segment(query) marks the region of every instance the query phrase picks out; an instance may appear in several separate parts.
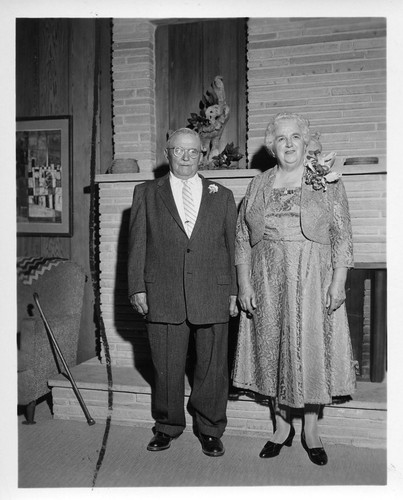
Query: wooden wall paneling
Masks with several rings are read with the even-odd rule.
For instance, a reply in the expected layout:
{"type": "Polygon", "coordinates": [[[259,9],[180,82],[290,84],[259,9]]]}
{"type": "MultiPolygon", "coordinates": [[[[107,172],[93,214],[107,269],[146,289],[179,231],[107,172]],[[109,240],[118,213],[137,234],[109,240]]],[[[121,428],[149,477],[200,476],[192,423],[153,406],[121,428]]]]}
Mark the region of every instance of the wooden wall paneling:
{"type": "Polygon", "coordinates": [[[69,107],[69,83],[68,79],[69,65],[69,21],[64,19],[45,19],[40,21],[39,28],[39,68],[40,90],[39,94],[40,112],[41,116],[64,115],[68,113],[69,107]]]}
{"type": "MultiPolygon", "coordinates": [[[[224,19],[201,23],[203,30],[203,44],[202,49],[203,65],[203,92],[209,90],[215,76],[219,75],[223,77],[227,103],[230,107],[230,117],[224,129],[221,139],[221,149],[224,149],[225,145],[233,142],[235,146],[239,146],[241,151],[245,154],[246,129],[245,78],[245,53],[240,51],[241,47],[245,51],[245,33],[242,29],[245,25],[245,19],[224,19]],[[239,127],[242,122],[243,127],[239,127]]],[[[246,168],[245,157],[238,164],[239,168],[246,168]]]]}
{"type": "MultiPolygon", "coordinates": [[[[34,117],[39,115],[39,74],[38,70],[39,50],[39,21],[30,19],[16,19],[16,117],[34,117]]],[[[41,256],[41,237],[17,236],[17,256],[41,256]]]]}
{"type": "Polygon", "coordinates": [[[218,75],[223,75],[227,101],[231,109],[231,117],[224,130],[221,142],[222,149],[228,143],[233,142],[245,156],[238,164],[239,168],[246,168],[246,19],[226,19],[220,20],[189,21],[184,23],[157,26],[156,35],[156,65],[157,71],[156,82],[157,122],[157,165],[165,164],[165,159],[162,153],[165,141],[166,131],[187,125],[191,112],[199,113],[199,104],[206,91],[210,90],[214,77],[218,75]]]}
{"type": "Polygon", "coordinates": [[[241,153],[245,156],[238,162],[239,168],[250,168],[247,161],[247,85],[246,81],[247,67],[246,49],[247,43],[247,23],[246,19],[240,19],[237,23],[237,52],[238,56],[236,64],[238,81],[237,86],[238,92],[237,96],[238,110],[238,117],[237,121],[238,133],[237,132],[238,144],[241,153]]]}
{"type": "Polygon", "coordinates": [[[17,236],[17,244],[16,246],[17,256],[22,257],[22,256],[41,257],[41,237],[17,236]]]}
{"type": "Polygon", "coordinates": [[[169,97],[170,92],[169,55],[169,25],[157,26],[155,34],[156,82],[155,80],[156,103],[156,167],[166,164],[166,160],[163,152],[166,140],[166,135],[169,129],[169,97]]]}
{"type": "Polygon", "coordinates": [[[39,21],[31,19],[17,19],[16,24],[16,116],[21,118],[24,117],[34,117],[39,115],[39,77],[38,73],[39,45],[39,21]]]}
{"type": "MultiPolygon", "coordinates": [[[[94,73],[95,19],[25,19],[17,20],[16,33],[17,50],[16,65],[16,87],[17,97],[16,108],[18,117],[29,117],[63,115],[72,115],[72,183],[73,237],[33,237],[18,236],[17,241],[17,255],[46,256],[58,256],[70,258],[82,266],[90,279],[89,260],[89,198],[88,189],[89,184],[94,73]]],[[[99,140],[97,172],[109,167],[112,156],[112,145],[110,51],[110,20],[101,20],[100,83],[100,113],[103,119],[99,119],[99,140]]],[[[79,343],[79,362],[95,356],[95,339],[93,319],[93,294],[91,280],[87,279],[79,343]]]]}
{"type": "Polygon", "coordinates": [[[70,238],[66,237],[42,236],[41,239],[41,257],[51,257],[70,258],[70,238]]]}
{"type": "Polygon", "coordinates": [[[71,240],[71,259],[83,267],[88,277],[85,287],[84,299],[79,341],[79,362],[89,359],[95,355],[95,327],[93,323],[93,313],[94,301],[89,264],[89,222],[90,196],[88,188],[90,182],[91,138],[93,112],[93,105],[95,46],[95,19],[75,19],[71,26],[70,89],[70,107],[73,118],[73,187],[73,227],[74,231],[71,240]]]}
{"type": "MultiPolygon", "coordinates": [[[[39,80],[40,84],[39,93],[39,116],[51,116],[64,115],[68,114],[69,106],[69,21],[64,19],[41,19],[39,23],[39,80]]],[[[41,256],[55,257],[53,256],[68,258],[70,257],[70,239],[67,237],[42,236],[41,239],[41,256]]]]}
{"type": "Polygon", "coordinates": [[[99,116],[99,133],[98,150],[96,170],[97,173],[105,173],[110,166],[112,161],[113,155],[112,122],[112,85],[111,81],[112,35],[112,23],[110,19],[99,19],[98,22],[100,29],[100,47],[99,51],[100,65],[100,81],[99,116]]]}
{"type": "Polygon", "coordinates": [[[169,63],[170,70],[169,77],[169,107],[170,111],[169,122],[170,129],[175,129],[187,126],[191,111],[197,113],[199,109],[199,102],[203,93],[202,80],[203,69],[202,48],[202,23],[195,22],[187,24],[169,26],[169,52],[170,56],[169,63]]]}

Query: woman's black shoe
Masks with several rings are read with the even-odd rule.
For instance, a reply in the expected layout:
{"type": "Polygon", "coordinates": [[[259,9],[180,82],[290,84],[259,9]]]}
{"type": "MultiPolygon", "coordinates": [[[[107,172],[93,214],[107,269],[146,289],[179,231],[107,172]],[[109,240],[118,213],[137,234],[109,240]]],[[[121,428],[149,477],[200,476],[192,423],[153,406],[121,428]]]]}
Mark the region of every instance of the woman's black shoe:
{"type": "Polygon", "coordinates": [[[293,439],[295,435],[295,429],[291,426],[290,432],[286,440],[282,444],[271,442],[273,441],[268,441],[260,452],[259,457],[264,458],[271,458],[279,455],[282,447],[284,446],[291,447],[293,439]]]}
{"type": "Polygon", "coordinates": [[[328,461],[328,458],[326,453],[323,447],[312,448],[308,448],[307,444],[306,443],[304,431],[301,434],[301,441],[304,448],[307,453],[310,460],[315,464],[321,466],[326,465],[328,461]]]}

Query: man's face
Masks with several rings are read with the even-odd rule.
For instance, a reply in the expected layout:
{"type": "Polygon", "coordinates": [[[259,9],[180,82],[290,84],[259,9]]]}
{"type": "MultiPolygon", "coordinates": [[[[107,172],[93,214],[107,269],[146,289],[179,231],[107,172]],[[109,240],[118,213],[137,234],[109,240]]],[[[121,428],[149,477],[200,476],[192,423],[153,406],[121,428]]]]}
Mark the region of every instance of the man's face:
{"type": "Polygon", "coordinates": [[[170,171],[177,177],[183,180],[191,178],[197,173],[199,164],[202,158],[200,139],[196,136],[192,134],[185,134],[177,133],[172,139],[169,149],[165,149],[165,156],[169,163],[170,171]],[[176,156],[173,149],[178,147],[183,149],[183,155],[176,156]],[[191,157],[192,153],[194,150],[198,152],[194,158],[191,157]]]}

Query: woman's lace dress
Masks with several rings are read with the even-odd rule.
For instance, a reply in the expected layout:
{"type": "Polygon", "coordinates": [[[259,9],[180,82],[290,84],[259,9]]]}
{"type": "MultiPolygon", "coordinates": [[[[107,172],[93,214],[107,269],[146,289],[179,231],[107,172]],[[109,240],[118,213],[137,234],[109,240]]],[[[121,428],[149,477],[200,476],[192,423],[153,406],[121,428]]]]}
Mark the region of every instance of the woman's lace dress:
{"type": "Polygon", "coordinates": [[[355,370],[345,304],[329,316],[326,309],[326,294],[332,279],[331,246],[310,241],[302,234],[300,224],[300,205],[301,187],[290,191],[273,188],[268,198],[265,214],[265,238],[252,248],[252,284],[256,294],[257,306],[253,317],[249,318],[242,311],[233,374],[233,385],[279,399],[278,403],[298,408],[308,404],[327,404],[332,402],[332,397],[353,394],[355,386],[355,370]]]}

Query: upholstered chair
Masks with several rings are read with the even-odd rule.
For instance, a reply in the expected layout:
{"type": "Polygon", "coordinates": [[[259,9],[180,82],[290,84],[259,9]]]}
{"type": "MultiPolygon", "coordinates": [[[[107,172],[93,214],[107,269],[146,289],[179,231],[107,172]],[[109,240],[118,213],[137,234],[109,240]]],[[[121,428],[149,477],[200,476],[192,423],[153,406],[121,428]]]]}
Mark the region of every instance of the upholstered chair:
{"type": "Polygon", "coordinates": [[[34,416],[36,401],[44,396],[49,395],[48,379],[63,372],[63,365],[54,349],[33,297],[34,292],[38,294],[40,305],[62,353],[69,368],[76,365],[77,359],[77,351],[84,292],[85,274],[81,267],[71,261],[62,259],[19,258],[17,262],[17,335],[18,357],[18,404],[25,407],[26,423],[34,423],[34,416]]]}

